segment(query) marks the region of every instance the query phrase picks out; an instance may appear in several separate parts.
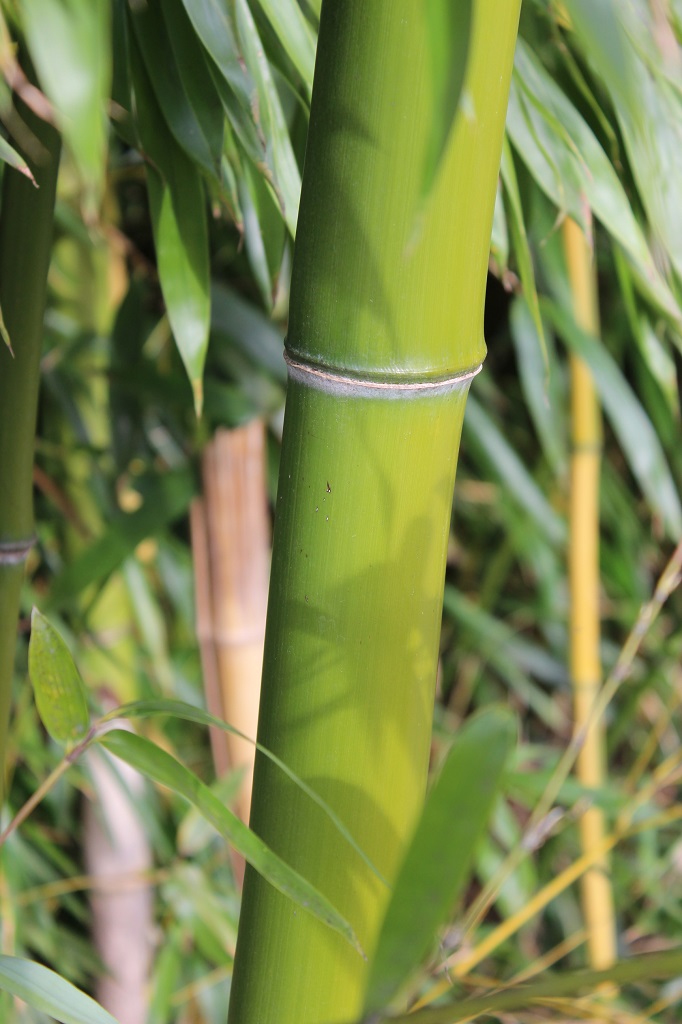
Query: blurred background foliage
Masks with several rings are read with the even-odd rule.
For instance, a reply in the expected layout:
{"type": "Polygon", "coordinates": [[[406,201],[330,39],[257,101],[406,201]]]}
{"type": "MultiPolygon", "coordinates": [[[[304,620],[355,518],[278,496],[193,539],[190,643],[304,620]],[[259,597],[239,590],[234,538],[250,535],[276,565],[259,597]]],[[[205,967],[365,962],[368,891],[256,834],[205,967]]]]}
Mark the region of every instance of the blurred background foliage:
{"type": "MultiPolygon", "coordinates": [[[[94,703],[163,695],[203,705],[202,676],[196,639],[188,511],[200,487],[199,457],[216,429],[267,420],[269,499],[274,504],[286,376],[282,352],[320,0],[170,0],[92,4],[87,0],[3,0],[0,27],[1,158],[17,167],[24,162],[10,140],[22,138],[11,89],[60,125],[64,138],[47,311],[34,479],[37,533],[23,594],[5,818],[19,807],[61,757],[38,723],[26,677],[29,610],[36,603],[68,638],[94,703]],[[39,93],[25,79],[27,52],[36,70],[39,93]]],[[[600,505],[602,660],[607,674],[682,532],[679,375],[682,340],[682,5],[679,0],[525,0],[522,15],[492,239],[486,313],[487,361],[469,399],[459,470],[444,602],[441,671],[435,717],[434,762],[467,712],[497,699],[511,704],[522,716],[522,741],[466,896],[470,907],[524,837],[524,828],[571,733],[567,615],[568,353],[578,352],[592,369],[605,419],[600,505]],[[588,233],[597,258],[602,338],[587,336],[574,322],[559,228],[569,215],[588,233]]],[[[154,860],[146,874],[154,889],[149,1023],[223,1024],[240,896],[226,845],[177,798],[149,786],[136,798],[154,860]]],[[[83,862],[81,808],[94,792],[89,768],[78,764],[3,848],[1,952],[41,959],[87,990],[102,969],[89,937],[91,880],[83,862]]],[[[681,597],[674,593],[646,635],[608,712],[608,780],[597,797],[610,829],[640,791],[640,819],[680,808],[681,597]]],[[[682,845],[678,826],[662,824],[619,842],[612,863],[620,955],[678,944],[682,919],[682,845]]],[[[579,855],[575,822],[585,804],[580,785],[568,782],[533,849],[505,880],[483,925],[459,913],[419,991],[427,993],[445,957],[471,950],[579,855]]],[[[540,969],[555,956],[573,967],[586,962],[577,892],[568,886],[459,982],[468,989],[484,976],[506,979],[540,969]]],[[[208,736],[197,726],[154,720],[143,728],[209,782],[214,778],[208,736]]],[[[613,1021],[677,1020],[682,989],[643,984],[625,993],[613,1021]]],[[[585,1001],[517,1019],[593,1019],[594,1008],[585,1001]]],[[[13,1024],[47,1019],[3,996],[0,1017],[13,1024]]]]}

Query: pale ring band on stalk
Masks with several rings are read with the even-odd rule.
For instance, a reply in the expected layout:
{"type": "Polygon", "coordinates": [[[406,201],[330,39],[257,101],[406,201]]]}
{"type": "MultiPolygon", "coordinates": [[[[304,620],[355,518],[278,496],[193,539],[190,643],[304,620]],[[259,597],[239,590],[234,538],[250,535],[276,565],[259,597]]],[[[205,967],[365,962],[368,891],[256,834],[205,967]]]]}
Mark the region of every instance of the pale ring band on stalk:
{"type": "Polygon", "coordinates": [[[445,378],[434,380],[425,379],[401,381],[381,381],[364,379],[337,374],[293,359],[285,351],[284,358],[291,378],[303,384],[337,394],[341,393],[358,396],[395,398],[400,397],[423,397],[428,394],[439,394],[456,390],[474,378],[482,370],[482,364],[458,374],[445,378]]]}

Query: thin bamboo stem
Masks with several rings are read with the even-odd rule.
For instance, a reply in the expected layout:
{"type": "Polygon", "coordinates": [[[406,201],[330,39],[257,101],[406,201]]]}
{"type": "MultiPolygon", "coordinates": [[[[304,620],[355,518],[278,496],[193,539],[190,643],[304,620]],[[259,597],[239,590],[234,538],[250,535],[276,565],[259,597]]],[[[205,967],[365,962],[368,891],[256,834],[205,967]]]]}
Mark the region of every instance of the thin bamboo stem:
{"type": "Polygon", "coordinates": [[[0,500],[0,788],[4,787],[5,747],[11,697],[17,622],[25,561],[33,540],[32,472],[47,273],[50,258],[60,143],[57,132],[17,101],[20,113],[40,144],[40,159],[32,167],[38,189],[23,175],[6,165],[4,172],[0,221],[0,305],[14,354],[0,343],[0,478],[2,482],[2,496],[0,500]]]}
{"type": "MultiPolygon", "coordinates": [[[[601,686],[602,674],[599,651],[600,629],[599,594],[599,485],[602,436],[599,405],[590,370],[582,360],[572,354],[570,363],[572,444],[570,478],[569,534],[570,644],[570,670],[574,691],[574,730],[583,737],[576,763],[577,777],[587,788],[596,789],[604,784],[605,742],[603,722],[592,721],[592,712],[601,686]]],[[[609,967],[616,960],[616,932],[612,890],[608,872],[608,861],[604,858],[581,878],[581,904],[588,935],[589,964],[596,969],[609,967]]],[[[576,322],[592,334],[599,335],[599,319],[596,274],[591,248],[580,227],[568,218],[563,225],[563,238],[576,322]]],[[[599,847],[604,835],[604,818],[602,810],[593,806],[580,818],[581,847],[586,854],[599,847]]]]}

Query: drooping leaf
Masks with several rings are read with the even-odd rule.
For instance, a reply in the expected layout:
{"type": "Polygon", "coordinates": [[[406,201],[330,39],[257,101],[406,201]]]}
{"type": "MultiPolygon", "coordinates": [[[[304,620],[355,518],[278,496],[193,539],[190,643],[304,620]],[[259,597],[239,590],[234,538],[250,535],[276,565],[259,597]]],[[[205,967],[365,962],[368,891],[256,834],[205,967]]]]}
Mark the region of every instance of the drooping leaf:
{"type": "Polygon", "coordinates": [[[540,350],[546,369],[548,365],[548,359],[536,285],[532,257],[526,231],[525,222],[513,157],[506,136],[503,143],[501,166],[501,174],[507,201],[506,207],[509,227],[524,295],[534,321],[540,345],[540,350]]]}
{"type": "Polygon", "coordinates": [[[97,738],[97,742],[149,778],[182,796],[198,809],[226,840],[267,880],[281,892],[333,929],[337,931],[361,953],[361,948],[352,927],[333,906],[326,897],[283,861],[253,832],[217,798],[208,786],[169,754],[146,739],[124,730],[112,730],[97,738]]]}
{"type": "Polygon", "coordinates": [[[309,24],[306,20],[296,0],[260,0],[260,4],[287,54],[300,74],[309,98],[312,92],[312,87],[316,45],[315,36],[309,24]]]}
{"type": "Polygon", "coordinates": [[[227,722],[200,708],[178,701],[166,699],[131,702],[116,708],[105,716],[101,721],[111,721],[121,718],[143,718],[161,715],[167,715],[207,726],[221,729],[253,744],[257,750],[270,760],[324,812],[341,835],[365,862],[373,873],[385,884],[385,880],[369,858],[356,841],[338,816],[319,794],[294,772],[278,757],[268,749],[227,722]]]}
{"type": "MultiPolygon", "coordinates": [[[[535,323],[524,297],[519,295],[510,306],[510,332],[515,349],[519,376],[525,400],[536,430],[537,437],[556,474],[563,474],[567,463],[566,438],[558,411],[560,407],[557,385],[557,368],[553,366],[550,376],[548,394],[546,367],[542,355],[542,347],[537,335],[535,323]]],[[[550,347],[546,340],[546,350],[549,358],[550,347]]]]}
{"type": "Polygon", "coordinates": [[[567,0],[566,6],[573,25],[592,64],[608,89],[615,107],[625,146],[643,205],[653,228],[666,249],[678,275],[682,277],[682,187],[679,174],[670,171],[682,165],[682,96],[678,84],[671,83],[662,71],[663,59],[647,62],[639,39],[648,32],[653,36],[651,14],[641,5],[633,5],[616,0],[602,0],[597,4],[587,0],[567,0]]]}
{"type": "Polygon", "coordinates": [[[672,319],[679,323],[680,310],[666,282],[657,268],[641,228],[634,214],[626,193],[612,165],[594,134],[581,115],[524,42],[518,40],[507,121],[507,130],[516,150],[541,188],[561,211],[566,212],[579,223],[585,224],[585,204],[589,204],[595,216],[627,254],[641,290],[672,319]]]}
{"type": "Polygon", "coordinates": [[[376,950],[371,960],[365,998],[365,1011],[372,1012],[385,1007],[430,951],[439,928],[445,924],[468,878],[476,846],[492,812],[506,762],[515,742],[517,727],[513,715],[505,708],[490,708],[469,720],[458,732],[438,777],[427,797],[421,817],[400,869],[379,935],[376,950]]]}
{"type": "Polygon", "coordinates": [[[83,210],[88,220],[96,217],[103,189],[107,150],[107,102],[110,96],[112,72],[111,51],[111,23],[109,5],[105,3],[92,3],[88,0],[25,0],[21,6],[21,16],[30,54],[36,69],[42,88],[56,109],[60,127],[72,153],[84,187],[83,210]]]}
{"type": "Polygon", "coordinates": [[[204,51],[181,3],[134,5],[131,9],[131,19],[148,76],[168,127],[188,157],[218,182],[223,142],[223,113],[213,79],[205,63],[204,51]]]}
{"type": "Polygon", "coordinates": [[[209,335],[210,319],[210,278],[205,194],[200,173],[166,127],[135,40],[130,39],[130,49],[136,104],[136,122],[144,152],[148,159],[147,178],[151,218],[161,287],[173,333],[191,383],[197,415],[201,412],[203,397],[203,370],[209,335]]]}
{"type": "Polygon", "coordinates": [[[84,684],[69,650],[62,638],[46,618],[34,606],[31,618],[31,633],[29,645],[29,673],[34,691],[36,705],[42,722],[49,735],[57,742],[71,747],[87,734],[90,722],[84,684]]]}
{"type": "Polygon", "coordinates": [[[460,0],[454,3],[450,0],[431,0],[424,8],[426,21],[430,71],[434,101],[421,185],[421,200],[429,195],[442,160],[458,109],[465,79],[473,17],[473,0],[460,0]]]}
{"type": "Polygon", "coordinates": [[[53,971],[38,963],[17,957],[2,955],[0,959],[0,987],[42,1013],[49,1015],[61,1024],[118,1024],[115,1018],[91,998],[53,971]]]}
{"type": "Polygon", "coordinates": [[[661,518],[670,537],[677,540],[682,533],[682,505],[659,440],[646,413],[612,357],[601,342],[578,327],[573,319],[556,304],[549,301],[543,301],[543,309],[557,332],[563,339],[590,367],[603,406],[630,466],[653,512],[661,518]]]}

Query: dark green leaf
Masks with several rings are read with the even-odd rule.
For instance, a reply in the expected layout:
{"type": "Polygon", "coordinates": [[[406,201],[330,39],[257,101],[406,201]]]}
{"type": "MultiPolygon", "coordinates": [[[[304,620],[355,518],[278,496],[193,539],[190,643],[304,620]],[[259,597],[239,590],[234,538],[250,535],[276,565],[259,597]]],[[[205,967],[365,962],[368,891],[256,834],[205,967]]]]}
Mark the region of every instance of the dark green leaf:
{"type": "Polygon", "coordinates": [[[516,740],[517,726],[512,713],[503,708],[491,708],[471,718],[458,732],[437,779],[427,796],[422,815],[399,872],[380,932],[376,949],[371,961],[365,999],[365,1011],[372,1012],[385,1007],[432,948],[439,928],[448,920],[468,878],[475,849],[492,812],[506,762],[516,740]]]}
{"type": "Polygon", "coordinates": [[[272,885],[327,925],[341,934],[362,954],[361,948],[351,926],[322,894],[280,858],[234,814],[222,804],[209,787],[168,753],[147,740],[123,730],[112,730],[99,737],[97,742],[149,778],[181,795],[200,811],[224,838],[272,885]]]}
{"type": "Polygon", "coordinates": [[[208,342],[210,319],[209,261],[205,195],[200,173],[167,129],[135,42],[131,39],[131,53],[138,132],[148,161],[147,174],[150,208],[160,282],[172,329],[192,386],[196,412],[200,414],[203,397],[203,369],[208,342]]]}
{"type": "Polygon", "coordinates": [[[90,723],[84,685],[68,647],[54,628],[37,608],[33,608],[31,620],[31,633],[29,647],[29,673],[40,718],[50,736],[59,743],[71,747],[87,734],[90,723]]]}

